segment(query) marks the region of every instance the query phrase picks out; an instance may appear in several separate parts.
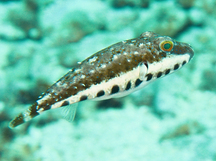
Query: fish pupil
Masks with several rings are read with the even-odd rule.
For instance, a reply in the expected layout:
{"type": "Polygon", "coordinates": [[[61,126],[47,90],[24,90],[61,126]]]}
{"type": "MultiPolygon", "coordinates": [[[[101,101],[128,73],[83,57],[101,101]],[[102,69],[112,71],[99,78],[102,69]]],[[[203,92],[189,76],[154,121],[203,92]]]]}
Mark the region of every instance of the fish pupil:
{"type": "Polygon", "coordinates": [[[170,43],[166,43],[165,45],[164,43],[164,49],[168,50],[169,48],[170,50],[171,44],[170,43]]]}

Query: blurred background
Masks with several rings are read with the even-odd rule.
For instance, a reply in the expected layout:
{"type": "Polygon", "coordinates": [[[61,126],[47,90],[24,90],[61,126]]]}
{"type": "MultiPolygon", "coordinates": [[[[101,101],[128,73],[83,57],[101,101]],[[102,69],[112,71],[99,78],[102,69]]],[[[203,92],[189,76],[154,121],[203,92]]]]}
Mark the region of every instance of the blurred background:
{"type": "Polygon", "coordinates": [[[7,161],[128,161],[216,161],[216,51],[216,0],[210,0],[0,0],[0,161],[7,161]],[[102,101],[86,101],[79,104],[74,122],[68,122],[63,118],[58,110],[52,110],[44,113],[31,121],[13,129],[8,128],[9,121],[19,113],[24,111],[28,106],[36,101],[39,95],[79,62],[98,51],[116,42],[137,37],[144,31],[153,31],[161,35],[167,35],[179,41],[189,43],[196,53],[190,63],[175,73],[158,80],[144,88],[125,97],[102,101]]]}

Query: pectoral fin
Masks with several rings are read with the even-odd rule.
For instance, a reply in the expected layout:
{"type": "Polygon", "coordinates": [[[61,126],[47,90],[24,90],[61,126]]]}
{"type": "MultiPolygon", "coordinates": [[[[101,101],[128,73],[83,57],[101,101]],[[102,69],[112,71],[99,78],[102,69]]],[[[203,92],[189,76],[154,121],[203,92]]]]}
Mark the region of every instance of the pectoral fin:
{"type": "Polygon", "coordinates": [[[147,73],[148,67],[147,63],[140,63],[139,66],[139,79],[143,81],[147,73]]]}

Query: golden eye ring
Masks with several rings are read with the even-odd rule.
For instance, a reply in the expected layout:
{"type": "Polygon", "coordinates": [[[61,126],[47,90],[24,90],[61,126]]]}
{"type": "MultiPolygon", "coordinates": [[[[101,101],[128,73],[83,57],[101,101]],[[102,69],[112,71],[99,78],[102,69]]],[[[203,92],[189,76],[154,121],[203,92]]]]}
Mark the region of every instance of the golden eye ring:
{"type": "Polygon", "coordinates": [[[164,40],[166,41],[162,41],[159,45],[161,50],[162,50],[166,52],[170,52],[173,48],[174,45],[172,41],[170,41],[164,40]]]}

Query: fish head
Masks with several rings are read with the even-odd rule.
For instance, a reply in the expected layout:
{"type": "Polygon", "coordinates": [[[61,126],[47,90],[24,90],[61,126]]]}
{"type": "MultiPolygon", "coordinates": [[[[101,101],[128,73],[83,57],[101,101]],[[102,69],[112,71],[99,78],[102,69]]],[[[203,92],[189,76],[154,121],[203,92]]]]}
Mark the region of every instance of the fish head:
{"type": "Polygon", "coordinates": [[[148,66],[153,69],[149,69],[149,72],[157,74],[156,73],[159,71],[166,74],[171,73],[176,70],[181,68],[183,66],[189,62],[194,55],[194,51],[190,45],[189,44],[177,41],[168,36],[161,36],[152,32],[144,32],[141,36],[142,39],[145,39],[146,43],[148,46],[149,54],[151,54],[151,58],[148,54],[149,59],[148,60],[148,66]]]}

